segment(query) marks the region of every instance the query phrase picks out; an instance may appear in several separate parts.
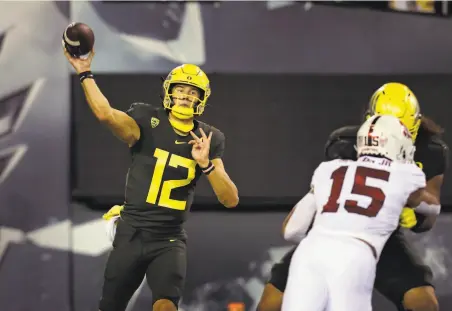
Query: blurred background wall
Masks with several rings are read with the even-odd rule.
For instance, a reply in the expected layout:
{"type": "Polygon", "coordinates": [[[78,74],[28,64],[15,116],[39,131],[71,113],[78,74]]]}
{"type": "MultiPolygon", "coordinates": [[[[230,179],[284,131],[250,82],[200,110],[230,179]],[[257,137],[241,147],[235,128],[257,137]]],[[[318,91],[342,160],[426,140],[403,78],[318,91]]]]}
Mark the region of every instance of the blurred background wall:
{"type": "MultiPolygon", "coordinates": [[[[254,310],[270,268],[291,246],[279,237],[282,220],[296,201],[306,192],[312,172],[323,156],[323,147],[330,132],[340,126],[359,123],[370,96],[377,87],[388,81],[399,81],[408,84],[418,96],[424,113],[446,128],[445,141],[451,146],[452,137],[448,131],[448,118],[452,111],[449,101],[452,96],[452,38],[448,32],[452,25],[448,3],[423,1],[328,3],[281,1],[244,2],[171,2],[73,1],[74,2],[0,2],[0,303],[2,311],[55,310],[81,311],[97,310],[105,261],[110,247],[103,231],[102,213],[113,204],[122,202],[125,174],[130,159],[127,148],[97,122],[86,105],[78,80],[70,69],[61,51],[61,34],[70,21],[80,21],[92,26],[96,36],[93,70],[99,85],[114,107],[125,110],[132,102],[143,101],[158,105],[162,77],[180,63],[196,63],[210,75],[213,93],[202,119],[221,129],[226,135],[225,166],[240,190],[241,202],[237,209],[227,212],[218,205],[206,182],[200,183],[192,213],[186,225],[189,236],[189,272],[182,310],[227,310],[229,303],[242,302],[247,310],[254,310]],[[418,11],[403,12],[389,9],[418,11]]],[[[452,282],[450,278],[452,239],[448,233],[452,220],[448,205],[452,205],[451,181],[447,174],[442,197],[444,212],[432,232],[412,237],[421,254],[434,271],[436,288],[442,309],[452,308],[452,282]]],[[[144,286],[130,303],[129,310],[149,309],[152,296],[144,286]]],[[[375,295],[375,311],[394,310],[381,296],[375,295]]]]}

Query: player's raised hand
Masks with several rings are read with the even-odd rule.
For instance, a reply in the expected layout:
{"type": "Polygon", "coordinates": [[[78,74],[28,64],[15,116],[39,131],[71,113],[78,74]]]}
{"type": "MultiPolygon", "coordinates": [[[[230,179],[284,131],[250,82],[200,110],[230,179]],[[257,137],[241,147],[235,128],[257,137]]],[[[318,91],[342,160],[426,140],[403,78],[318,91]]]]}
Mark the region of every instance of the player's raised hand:
{"type": "Polygon", "coordinates": [[[209,164],[209,157],[210,145],[213,131],[211,131],[208,137],[204,131],[200,127],[201,137],[200,139],[193,131],[190,131],[191,136],[195,138],[188,143],[193,145],[192,152],[192,157],[198,164],[202,168],[206,168],[209,164]]]}
{"type": "Polygon", "coordinates": [[[94,49],[90,52],[88,57],[86,59],[73,57],[69,54],[65,47],[63,46],[64,55],[65,55],[69,62],[71,64],[78,74],[86,71],[90,71],[91,69],[91,63],[93,58],[95,54],[94,49]]]}

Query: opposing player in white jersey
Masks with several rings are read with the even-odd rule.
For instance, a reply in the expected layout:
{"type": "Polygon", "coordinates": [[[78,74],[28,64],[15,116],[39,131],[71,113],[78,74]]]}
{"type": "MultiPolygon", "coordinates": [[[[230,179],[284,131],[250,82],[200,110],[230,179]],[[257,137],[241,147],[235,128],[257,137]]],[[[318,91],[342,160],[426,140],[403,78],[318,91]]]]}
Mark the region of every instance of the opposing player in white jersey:
{"type": "Polygon", "coordinates": [[[400,215],[404,206],[418,206],[422,200],[430,204],[439,204],[435,198],[429,196],[423,189],[426,184],[425,174],[412,162],[415,149],[408,129],[394,116],[374,116],[367,120],[360,128],[357,139],[357,148],[358,160],[335,160],[321,163],[313,174],[310,192],[296,205],[284,222],[283,230],[285,238],[292,241],[301,241],[291,261],[288,280],[283,300],[282,311],[372,311],[371,298],[375,276],[376,264],[383,247],[390,235],[397,227],[400,215]],[[311,224],[311,230],[306,234],[311,224]]]}

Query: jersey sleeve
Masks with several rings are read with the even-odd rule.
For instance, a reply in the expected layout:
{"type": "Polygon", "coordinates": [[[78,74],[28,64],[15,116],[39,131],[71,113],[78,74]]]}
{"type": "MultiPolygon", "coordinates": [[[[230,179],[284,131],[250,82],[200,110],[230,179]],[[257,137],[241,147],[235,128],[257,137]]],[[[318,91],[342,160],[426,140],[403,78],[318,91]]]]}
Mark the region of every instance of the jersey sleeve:
{"type": "Polygon", "coordinates": [[[126,114],[127,114],[135,120],[140,127],[140,129],[145,126],[149,124],[150,120],[152,117],[154,109],[151,105],[144,103],[133,103],[126,112],[126,114]]]}
{"type": "Polygon", "coordinates": [[[312,193],[308,193],[294,206],[292,214],[286,225],[284,229],[284,238],[288,241],[299,242],[305,237],[311,226],[315,217],[317,209],[315,198],[312,193]]]}
{"type": "MultiPolygon", "coordinates": [[[[213,134],[212,135],[212,139],[211,143],[212,143],[210,154],[210,159],[222,158],[224,153],[225,145],[225,136],[221,131],[217,129],[212,127],[213,134]]],[[[209,133],[205,134],[208,135],[208,134],[209,133]]]]}
{"type": "Polygon", "coordinates": [[[351,126],[347,127],[344,127],[336,130],[331,133],[325,146],[325,160],[328,161],[336,159],[343,159],[356,160],[357,155],[355,147],[356,141],[356,137],[358,128],[355,126],[351,126]]]}
{"type": "Polygon", "coordinates": [[[426,178],[425,174],[417,165],[413,164],[408,164],[407,167],[407,175],[408,175],[405,180],[409,183],[409,187],[408,191],[410,194],[416,191],[425,187],[426,185],[426,178]]]}
{"type": "Polygon", "coordinates": [[[326,165],[325,162],[321,162],[318,167],[315,169],[311,179],[310,188],[310,193],[315,193],[315,189],[318,184],[320,177],[326,165]]]}
{"type": "Polygon", "coordinates": [[[442,175],[447,169],[449,164],[448,161],[449,152],[448,147],[441,139],[435,138],[430,142],[429,147],[428,160],[431,165],[425,165],[425,174],[428,180],[438,175],[442,175]]]}

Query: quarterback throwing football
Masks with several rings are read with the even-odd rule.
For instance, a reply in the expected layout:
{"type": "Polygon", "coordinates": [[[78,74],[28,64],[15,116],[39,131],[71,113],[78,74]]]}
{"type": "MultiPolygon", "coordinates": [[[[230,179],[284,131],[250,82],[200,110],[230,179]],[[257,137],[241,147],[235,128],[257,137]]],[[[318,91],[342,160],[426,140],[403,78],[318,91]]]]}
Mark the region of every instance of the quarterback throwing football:
{"type": "Polygon", "coordinates": [[[94,115],[130,148],[132,159],[127,176],[124,206],[114,206],[106,218],[121,215],[116,225],[111,227],[109,231],[113,240],[113,249],[109,256],[104,275],[104,281],[99,310],[104,311],[122,311],[126,309],[129,300],[145,276],[152,293],[153,302],[152,311],[173,311],[177,309],[184,288],[186,273],[186,236],[183,226],[192,203],[197,182],[203,174],[207,177],[219,201],[225,206],[231,208],[238,204],[238,190],[226,172],[222,160],[224,150],[225,138],[224,134],[213,126],[194,119],[203,113],[207,101],[211,93],[210,83],[205,73],[197,66],[190,64],[184,64],[173,69],[163,83],[163,103],[154,106],[144,103],[133,103],[126,112],[114,109],[98,87],[90,68],[93,51],[87,59],[74,58],[65,50],[66,56],[78,74],[88,103],[94,115]]]}

